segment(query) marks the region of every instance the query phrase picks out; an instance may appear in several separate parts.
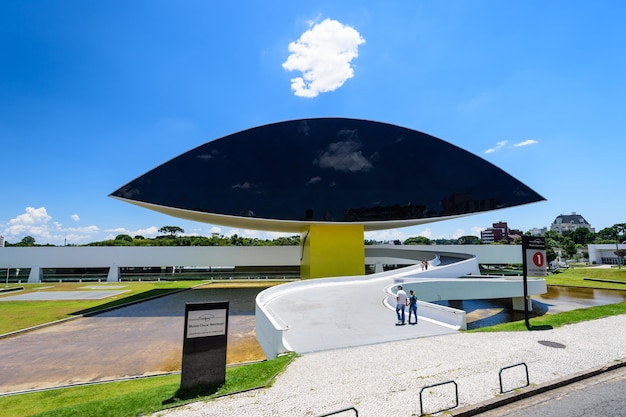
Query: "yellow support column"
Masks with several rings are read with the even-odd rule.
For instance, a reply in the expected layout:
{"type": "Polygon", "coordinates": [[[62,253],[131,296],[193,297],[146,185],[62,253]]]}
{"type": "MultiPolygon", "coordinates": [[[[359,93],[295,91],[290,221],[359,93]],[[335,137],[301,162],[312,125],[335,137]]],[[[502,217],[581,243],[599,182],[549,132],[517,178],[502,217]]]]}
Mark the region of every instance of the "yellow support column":
{"type": "Polygon", "coordinates": [[[312,225],[302,233],[302,240],[303,244],[301,264],[301,275],[302,279],[312,278],[361,275],[365,275],[364,236],[364,225],[312,225]]]}

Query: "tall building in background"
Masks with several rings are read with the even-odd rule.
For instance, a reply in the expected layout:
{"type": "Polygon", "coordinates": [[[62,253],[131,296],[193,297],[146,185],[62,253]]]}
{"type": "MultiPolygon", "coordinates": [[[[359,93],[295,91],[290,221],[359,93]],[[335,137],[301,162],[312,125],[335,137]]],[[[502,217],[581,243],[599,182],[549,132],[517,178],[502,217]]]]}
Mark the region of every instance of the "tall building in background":
{"type": "Polygon", "coordinates": [[[489,228],[481,232],[481,241],[484,243],[503,242],[510,243],[517,238],[521,238],[522,234],[522,231],[515,229],[509,229],[507,222],[501,222],[493,223],[491,228],[489,228]]]}
{"type": "Polygon", "coordinates": [[[4,236],[0,235],[0,247],[4,247],[5,245],[5,240],[4,236]]]}
{"type": "Polygon", "coordinates": [[[551,231],[555,231],[561,234],[566,231],[573,231],[579,228],[587,228],[590,232],[595,233],[595,229],[586,221],[582,215],[572,212],[571,214],[567,215],[562,214],[556,217],[550,228],[551,231]]]}
{"type": "Polygon", "coordinates": [[[544,236],[548,229],[546,228],[548,227],[539,228],[535,227],[527,231],[533,236],[544,236]]]}

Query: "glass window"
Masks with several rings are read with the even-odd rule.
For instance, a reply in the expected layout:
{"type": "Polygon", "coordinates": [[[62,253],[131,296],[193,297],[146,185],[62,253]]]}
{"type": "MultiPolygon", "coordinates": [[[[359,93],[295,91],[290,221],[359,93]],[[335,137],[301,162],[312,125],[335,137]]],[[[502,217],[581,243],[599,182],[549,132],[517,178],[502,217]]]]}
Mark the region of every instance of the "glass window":
{"type": "Polygon", "coordinates": [[[397,126],[372,121],[338,118],[321,118],[290,121],[257,127],[214,140],[189,151],[150,171],[112,193],[116,197],[164,206],[207,213],[267,219],[301,221],[362,222],[388,220],[420,219],[481,212],[539,201],[544,199],[524,184],[490,163],[454,145],[421,132],[397,126]]]}

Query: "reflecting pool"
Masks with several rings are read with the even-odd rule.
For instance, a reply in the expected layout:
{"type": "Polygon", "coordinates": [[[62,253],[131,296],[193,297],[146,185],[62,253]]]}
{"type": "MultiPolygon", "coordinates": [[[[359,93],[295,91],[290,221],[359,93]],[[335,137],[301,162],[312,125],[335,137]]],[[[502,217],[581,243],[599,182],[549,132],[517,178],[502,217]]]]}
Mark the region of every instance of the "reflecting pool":
{"type": "MultiPolygon", "coordinates": [[[[626,301],[626,291],[573,287],[557,286],[549,285],[547,293],[532,297],[533,307],[530,318],[547,314],[553,314],[581,308],[618,303],[626,301]]],[[[493,299],[491,300],[476,300],[446,301],[437,302],[437,304],[465,310],[467,314],[467,329],[474,329],[512,321],[524,320],[524,312],[513,311],[511,299],[493,299]]]]}

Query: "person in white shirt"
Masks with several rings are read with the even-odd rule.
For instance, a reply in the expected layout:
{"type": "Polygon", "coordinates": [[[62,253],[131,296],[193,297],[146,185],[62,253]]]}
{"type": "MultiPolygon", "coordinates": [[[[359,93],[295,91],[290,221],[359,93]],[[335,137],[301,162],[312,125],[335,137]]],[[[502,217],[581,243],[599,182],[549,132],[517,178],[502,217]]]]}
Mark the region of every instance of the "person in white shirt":
{"type": "Polygon", "coordinates": [[[402,286],[397,287],[398,290],[396,294],[396,299],[397,303],[396,306],[396,310],[398,321],[398,325],[405,325],[405,308],[407,304],[407,295],[402,286]]]}

